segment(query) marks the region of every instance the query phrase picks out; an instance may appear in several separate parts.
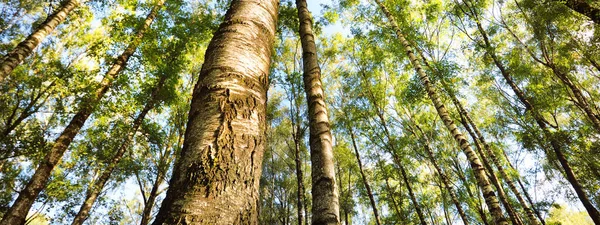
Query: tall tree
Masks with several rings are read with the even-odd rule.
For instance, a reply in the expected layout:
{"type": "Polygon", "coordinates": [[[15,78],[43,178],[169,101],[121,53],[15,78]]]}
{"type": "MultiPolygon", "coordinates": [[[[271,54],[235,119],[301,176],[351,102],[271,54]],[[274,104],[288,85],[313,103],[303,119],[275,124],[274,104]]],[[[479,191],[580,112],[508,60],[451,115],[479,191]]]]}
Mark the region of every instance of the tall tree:
{"type": "MultiPolygon", "coordinates": [[[[86,197],[77,214],[73,220],[72,225],[81,225],[87,218],[92,207],[106,184],[109,180],[111,175],[123,157],[125,153],[129,148],[131,142],[135,134],[138,130],[147,114],[156,106],[159,97],[159,93],[163,87],[166,79],[166,75],[162,75],[159,79],[150,96],[150,98],[142,110],[138,115],[133,122],[131,129],[126,136],[117,150],[111,161],[107,162],[107,166],[101,173],[100,177],[89,186],[86,195],[86,197]]],[[[160,4],[152,10],[156,11],[160,8],[160,4]]]]}
{"type": "Polygon", "coordinates": [[[206,224],[258,224],[258,192],[262,160],[265,143],[266,119],[266,93],[268,86],[268,75],[277,19],[278,1],[269,0],[261,1],[233,0],[220,27],[215,33],[206,51],[205,60],[199,75],[199,79],[194,89],[184,141],[184,146],[176,163],[166,196],[153,224],[201,223],[206,224]]]}
{"type": "Polygon", "coordinates": [[[318,62],[317,52],[312,25],[312,19],[308,10],[306,0],[296,0],[300,25],[299,30],[303,53],[304,86],[307,98],[310,136],[309,137],[312,167],[312,193],[313,203],[312,212],[313,216],[312,225],[333,225],[340,224],[338,192],[335,178],[335,169],[333,159],[332,137],[330,129],[330,125],[321,80],[321,71],[318,62]]]}
{"type": "MultiPolygon", "coordinates": [[[[452,187],[450,182],[447,176],[438,163],[432,149],[431,150],[429,139],[419,126],[412,120],[412,116],[409,115],[409,122],[415,125],[414,126],[419,132],[422,137],[423,143],[423,147],[425,150],[428,158],[431,162],[436,170],[445,188],[449,194],[454,205],[455,205],[460,217],[465,225],[469,225],[469,221],[465,212],[459,201],[453,188],[452,187]]],[[[419,136],[411,126],[410,123],[408,129],[414,136],[418,138],[419,136]]]]}
{"type": "Polygon", "coordinates": [[[563,170],[564,174],[576,193],[578,197],[590,215],[595,224],[600,224],[600,212],[594,207],[575,174],[564,153],[564,145],[560,141],[558,134],[551,131],[547,121],[532,103],[531,97],[526,96],[525,92],[516,84],[511,74],[512,72],[501,60],[497,54],[488,34],[481,23],[478,13],[474,10],[472,6],[467,5],[466,10],[461,7],[461,10],[466,14],[472,17],[475,21],[477,29],[483,40],[482,44],[485,48],[485,52],[492,60],[495,66],[497,67],[505,81],[516,95],[519,101],[532,116],[538,126],[541,130],[546,141],[550,142],[550,145],[563,170]]]}
{"type": "Polygon", "coordinates": [[[46,37],[50,33],[60,24],[64,21],[69,13],[80,4],[80,0],[66,0],[61,2],[61,6],[49,16],[47,18],[38,28],[23,41],[20,43],[0,60],[0,82],[2,82],[18,65],[22,63],[24,59],[31,55],[34,50],[46,37]]]}
{"type": "Polygon", "coordinates": [[[487,205],[494,218],[495,223],[499,225],[507,225],[508,223],[504,217],[497,198],[492,187],[491,186],[484,168],[477,154],[473,151],[465,137],[458,129],[449,115],[444,105],[441,101],[434,86],[430,81],[428,76],[422,68],[421,64],[415,55],[411,46],[403,34],[393,16],[386,7],[380,0],[376,0],[376,2],[383,11],[394,30],[397,36],[404,48],[423,85],[424,85],[428,95],[432,101],[438,113],[439,117],[443,120],[444,124],[464,152],[468,159],[485,199],[487,205]]]}
{"type": "Polygon", "coordinates": [[[20,224],[24,222],[28,212],[39,193],[44,189],[52,171],[61,159],[64,153],[95,108],[111,86],[112,82],[117,78],[119,74],[125,67],[128,60],[133,54],[142,40],[144,35],[154,20],[164,0],[159,0],[158,7],[153,8],[147,16],[138,30],[133,40],[116,60],[106,73],[100,85],[96,90],[89,102],[83,103],[81,108],[56,140],[52,148],[46,155],[25,187],[20,193],[17,199],[0,222],[1,225],[16,224],[20,224]]]}
{"type": "Polygon", "coordinates": [[[349,126],[347,126],[351,139],[352,144],[357,162],[359,167],[359,171],[361,175],[363,183],[367,192],[369,199],[373,212],[375,219],[375,221],[377,225],[382,225],[381,221],[377,207],[371,186],[370,186],[365,173],[363,169],[363,166],[359,151],[358,152],[358,147],[356,143],[355,136],[353,129],[349,126]]]}

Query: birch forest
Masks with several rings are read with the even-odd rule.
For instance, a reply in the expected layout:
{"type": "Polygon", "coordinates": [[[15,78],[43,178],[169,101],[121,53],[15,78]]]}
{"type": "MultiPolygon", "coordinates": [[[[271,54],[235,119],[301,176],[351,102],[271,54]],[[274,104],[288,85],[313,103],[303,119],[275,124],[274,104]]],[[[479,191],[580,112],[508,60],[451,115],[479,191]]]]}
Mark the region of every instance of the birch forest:
{"type": "Polygon", "coordinates": [[[201,225],[452,225],[600,225],[600,0],[155,0],[0,0],[0,225],[201,225]]]}

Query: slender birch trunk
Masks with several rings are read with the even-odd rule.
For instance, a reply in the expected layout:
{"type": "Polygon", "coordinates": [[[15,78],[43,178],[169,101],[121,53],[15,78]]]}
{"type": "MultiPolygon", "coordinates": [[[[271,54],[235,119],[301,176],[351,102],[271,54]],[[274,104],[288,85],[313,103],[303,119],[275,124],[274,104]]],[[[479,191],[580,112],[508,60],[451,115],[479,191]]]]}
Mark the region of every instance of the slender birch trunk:
{"type": "MultiPolygon", "coordinates": [[[[479,195],[476,198],[475,196],[473,192],[469,186],[465,186],[465,190],[469,198],[474,200],[477,199],[478,202],[476,202],[478,207],[472,207],[477,209],[476,210],[481,220],[485,225],[489,225],[488,220],[483,208],[480,200],[479,195]]],[[[462,168],[458,165],[458,161],[455,160],[457,159],[453,159],[452,161],[456,170],[458,179],[464,184],[468,183],[466,178],[464,172],[462,172],[462,168]]]]}
{"type": "Polygon", "coordinates": [[[402,211],[399,206],[394,196],[395,196],[395,193],[391,187],[389,183],[389,181],[387,177],[386,177],[385,181],[386,185],[386,188],[389,194],[389,197],[392,202],[392,203],[394,210],[398,216],[402,216],[402,211]]]}
{"type": "Polygon", "coordinates": [[[500,201],[509,215],[509,218],[513,224],[518,225],[522,225],[523,223],[519,215],[515,211],[513,207],[510,203],[509,198],[505,191],[492,166],[488,159],[488,156],[484,153],[483,148],[471,128],[465,120],[463,115],[461,113],[460,117],[461,117],[460,121],[462,125],[466,128],[467,132],[471,137],[475,143],[477,152],[480,156],[491,182],[496,188],[498,195],[500,201]]]}
{"type": "MultiPolygon", "coordinates": [[[[133,54],[156,16],[157,12],[160,7],[155,7],[146,18],[133,40],[119,57],[115,61],[111,68],[107,72],[99,87],[95,92],[92,99],[88,102],[82,104],[82,107],[55,141],[54,145],[39,165],[34,174],[11,207],[0,222],[1,225],[19,224],[23,223],[30,208],[40,192],[44,189],[54,167],[58,164],[64,153],[88,118],[94,110],[104,95],[109,89],[112,83],[118,76],[125,67],[128,60],[133,54]]],[[[160,6],[164,0],[160,0],[160,6]]]]}
{"type": "Polygon", "coordinates": [[[233,0],[220,27],[215,33],[205,53],[205,59],[193,94],[183,147],[173,172],[168,191],[154,222],[154,225],[173,224],[258,224],[259,183],[266,136],[266,107],[269,70],[278,12],[278,1],[272,0],[251,1],[245,0],[233,0]]]}
{"type": "Polygon", "coordinates": [[[422,225],[427,225],[424,215],[420,206],[413,191],[413,190],[407,175],[405,169],[398,160],[399,159],[396,159],[397,163],[396,163],[400,169],[401,175],[406,186],[411,200],[413,202],[413,206],[416,211],[421,224],[422,225]]]}
{"type": "Polygon", "coordinates": [[[61,6],[55,11],[31,34],[23,41],[20,43],[0,60],[0,83],[20,64],[24,61],[24,59],[31,55],[34,50],[46,37],[50,33],[60,24],[64,21],[69,13],[80,4],[80,0],[66,0],[61,2],[61,6]]]}
{"type": "MultiPolygon", "coordinates": [[[[532,225],[537,225],[538,223],[533,213],[533,211],[524,200],[521,194],[516,187],[504,169],[501,162],[496,155],[492,150],[487,142],[481,132],[471,118],[467,110],[463,106],[457,98],[455,92],[450,87],[447,83],[445,83],[438,71],[434,71],[434,73],[438,73],[442,86],[445,91],[450,97],[453,103],[461,116],[461,121],[464,122],[463,124],[467,129],[472,136],[475,142],[479,141],[483,146],[487,155],[491,158],[492,162],[513,193],[517,198],[519,202],[524,209],[527,215],[529,220],[532,225]],[[474,136],[471,131],[469,130],[469,126],[474,130],[474,136]]],[[[433,71],[435,69],[430,66],[427,60],[423,54],[420,54],[424,64],[433,71]]],[[[544,220],[540,218],[540,219],[544,225],[544,220]]]]}
{"type": "Polygon", "coordinates": [[[333,159],[332,138],[325,100],[321,80],[321,73],[318,61],[314,35],[312,29],[312,19],[307,7],[306,0],[297,0],[296,4],[298,11],[298,16],[300,23],[299,30],[303,53],[304,84],[307,97],[309,120],[310,135],[309,139],[311,152],[312,170],[312,187],[313,203],[312,212],[313,216],[312,225],[335,225],[340,224],[338,192],[335,177],[335,173],[333,159]]]}
{"type": "Polygon", "coordinates": [[[577,179],[563,152],[562,145],[549,128],[546,121],[537,109],[532,105],[530,100],[521,89],[513,80],[509,70],[501,61],[497,55],[486,32],[480,22],[476,20],[477,28],[483,39],[483,43],[485,47],[487,55],[490,56],[506,82],[517,96],[519,100],[531,114],[535,121],[541,129],[546,141],[549,141],[554,153],[562,168],[567,180],[574,189],[578,197],[586,209],[588,213],[596,225],[600,225],[600,213],[593,205],[577,179]]]}
{"type": "MultiPolygon", "coordinates": [[[[301,148],[301,129],[299,124],[296,124],[296,130],[294,136],[294,156],[296,175],[297,184],[298,188],[297,193],[297,198],[298,204],[297,202],[298,225],[304,225],[304,217],[303,213],[304,205],[304,190],[302,165],[300,156],[301,148]]],[[[300,123],[297,120],[296,123],[300,123]]]]}
{"type": "MultiPolygon", "coordinates": [[[[520,192],[514,184],[511,178],[506,172],[503,167],[501,162],[498,158],[485,139],[481,132],[475,124],[469,114],[464,108],[453,93],[449,91],[449,94],[456,107],[458,108],[460,114],[463,116],[467,123],[466,126],[470,126],[473,130],[474,134],[473,138],[477,138],[484,148],[486,153],[489,157],[497,169],[500,174],[502,178],[516,197],[520,204],[523,208],[528,218],[530,224],[535,225],[539,224],[535,216],[533,211],[524,199],[520,192]]],[[[447,89],[447,85],[445,85],[447,89]]]]}
{"type": "MultiPolygon", "coordinates": [[[[467,218],[466,214],[461,205],[456,194],[453,189],[448,178],[437,162],[437,161],[433,153],[433,151],[430,147],[430,143],[427,137],[423,132],[419,126],[410,118],[412,123],[414,124],[417,130],[419,130],[422,135],[424,141],[423,146],[428,157],[431,162],[436,170],[442,182],[450,196],[453,203],[456,207],[460,217],[465,225],[469,225],[469,222],[467,218]]],[[[411,128],[410,131],[416,137],[418,137],[416,133],[411,128]]]]}
{"type": "Polygon", "coordinates": [[[152,210],[155,204],[157,198],[159,194],[159,188],[162,183],[163,183],[164,179],[164,174],[159,173],[156,178],[154,182],[149,195],[147,199],[144,203],[144,208],[142,213],[140,225],[145,225],[149,224],[151,218],[152,210]]]}
{"type": "MultiPolygon", "coordinates": [[[[148,112],[153,109],[157,101],[158,94],[164,84],[167,76],[163,75],[158,82],[151,94],[150,100],[149,100],[133,122],[132,128],[130,130],[106,168],[102,172],[99,178],[88,188],[85,199],[74,219],[71,225],[81,225],[89,217],[89,213],[98,197],[106,184],[109,180],[114,170],[129,148],[130,144],[148,112]]],[[[155,6],[156,12],[161,6],[155,6]]]]}
{"type": "Polygon", "coordinates": [[[374,198],[373,193],[367,179],[366,175],[363,170],[363,166],[355,139],[354,133],[353,129],[349,126],[346,127],[348,127],[352,143],[359,168],[360,173],[370,201],[375,219],[377,225],[382,225],[378,210],[377,209],[377,205],[374,198]]]}
{"type": "Polygon", "coordinates": [[[440,117],[451,134],[464,152],[469,161],[482,192],[485,200],[496,224],[501,225],[507,225],[508,223],[504,217],[503,213],[493,189],[490,184],[484,168],[477,154],[473,151],[465,137],[458,129],[449,115],[444,105],[441,101],[434,86],[430,81],[427,75],[422,68],[409,43],[403,35],[394,18],[386,7],[380,0],[376,0],[376,1],[388,19],[394,30],[398,38],[404,47],[410,60],[416,71],[421,81],[425,87],[429,97],[432,101],[440,117]]]}

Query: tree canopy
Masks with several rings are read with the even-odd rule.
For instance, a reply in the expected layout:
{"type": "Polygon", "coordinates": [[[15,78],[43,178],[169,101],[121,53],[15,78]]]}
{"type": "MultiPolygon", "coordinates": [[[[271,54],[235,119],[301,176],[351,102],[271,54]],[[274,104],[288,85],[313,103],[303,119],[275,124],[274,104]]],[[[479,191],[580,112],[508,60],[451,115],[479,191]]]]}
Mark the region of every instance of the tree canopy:
{"type": "Polygon", "coordinates": [[[600,225],[600,2],[592,0],[409,0],[252,1],[168,0],[71,0],[53,1],[7,0],[0,3],[0,139],[0,224],[298,224],[427,224],[600,225]]]}

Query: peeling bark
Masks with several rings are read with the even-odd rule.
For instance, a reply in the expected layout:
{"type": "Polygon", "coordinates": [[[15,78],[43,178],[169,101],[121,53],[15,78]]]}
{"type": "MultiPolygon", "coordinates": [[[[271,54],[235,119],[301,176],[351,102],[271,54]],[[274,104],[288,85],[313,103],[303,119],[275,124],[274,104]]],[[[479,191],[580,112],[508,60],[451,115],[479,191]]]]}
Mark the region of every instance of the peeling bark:
{"type": "Polygon", "coordinates": [[[194,89],[184,141],[183,148],[177,160],[166,196],[156,217],[153,225],[176,224],[258,224],[259,183],[266,136],[266,108],[269,70],[277,18],[278,1],[272,0],[255,1],[241,0],[233,0],[220,27],[215,33],[205,53],[205,60],[199,75],[199,79],[194,89]]]}
{"type": "Polygon", "coordinates": [[[20,224],[24,223],[28,212],[38,195],[45,187],[53,169],[60,161],[64,153],[95,108],[99,103],[104,95],[109,89],[112,83],[118,76],[125,67],[128,60],[133,54],[141,41],[145,33],[150,26],[157,14],[156,7],[146,18],[133,40],[119,57],[115,61],[111,67],[106,73],[104,78],[92,97],[88,102],[84,103],[79,111],[73,118],[56,140],[52,148],[38,166],[34,174],[11,207],[0,221],[0,225],[5,225],[20,224]]]}
{"type": "Polygon", "coordinates": [[[335,177],[335,172],[333,160],[332,138],[325,100],[321,80],[321,73],[318,61],[314,35],[312,29],[312,19],[305,0],[297,0],[296,3],[300,25],[299,30],[303,53],[303,68],[304,72],[303,76],[305,89],[307,98],[310,134],[309,138],[311,154],[312,170],[312,187],[313,203],[312,212],[313,216],[312,221],[312,225],[335,225],[340,224],[338,192],[335,177]]]}
{"type": "Polygon", "coordinates": [[[0,82],[2,82],[14,69],[16,67],[24,61],[24,59],[31,55],[34,50],[46,37],[50,33],[60,24],[64,21],[69,13],[80,4],[80,0],[66,0],[61,2],[61,6],[55,11],[31,34],[23,41],[20,43],[0,60],[0,82]]]}
{"type": "Polygon", "coordinates": [[[497,199],[494,191],[490,184],[484,168],[479,158],[470,146],[464,135],[460,132],[454,122],[450,117],[444,105],[441,101],[437,93],[435,86],[430,82],[429,78],[422,68],[421,64],[415,55],[408,41],[407,41],[394,18],[386,7],[382,3],[380,0],[376,0],[376,2],[380,7],[386,16],[401,43],[404,47],[409,58],[437,111],[439,116],[448,130],[452,135],[469,160],[472,169],[480,187],[487,205],[493,217],[496,224],[501,225],[507,225],[508,223],[504,217],[502,210],[497,199]]]}

